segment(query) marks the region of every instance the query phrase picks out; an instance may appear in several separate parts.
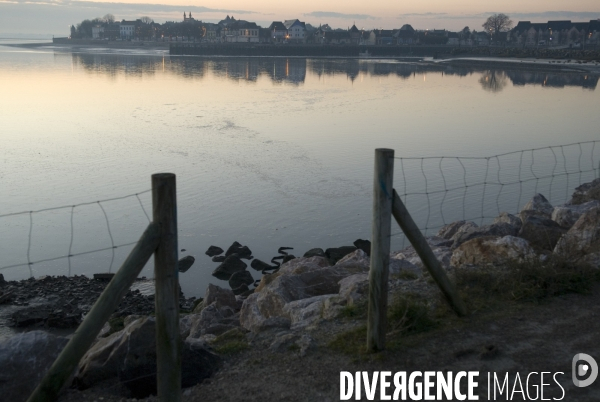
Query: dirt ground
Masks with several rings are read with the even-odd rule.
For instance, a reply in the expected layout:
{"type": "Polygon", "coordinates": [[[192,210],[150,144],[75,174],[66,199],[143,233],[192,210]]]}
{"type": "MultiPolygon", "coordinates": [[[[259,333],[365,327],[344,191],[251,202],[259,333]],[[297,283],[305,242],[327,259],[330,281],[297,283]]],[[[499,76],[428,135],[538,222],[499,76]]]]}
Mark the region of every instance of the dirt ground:
{"type": "MultiPolygon", "coordinates": [[[[391,350],[373,354],[339,352],[327,345],[341,327],[335,322],[322,324],[317,331],[309,333],[319,345],[302,358],[296,349],[274,354],[268,350],[268,343],[262,343],[258,340],[247,350],[225,357],[223,365],[215,376],[183,392],[183,400],[192,402],[221,401],[340,401],[340,372],[373,371],[479,371],[478,384],[479,400],[507,400],[506,394],[488,398],[487,372],[495,373],[503,381],[505,373],[509,373],[509,389],[513,389],[518,372],[525,389],[527,375],[531,372],[552,372],[544,377],[544,398],[568,401],[600,401],[600,379],[587,388],[575,388],[571,379],[571,362],[576,353],[585,353],[600,359],[600,284],[587,295],[572,294],[550,298],[538,304],[528,302],[512,303],[499,311],[476,313],[465,319],[453,319],[450,324],[428,332],[407,336],[391,350]],[[564,372],[555,376],[564,391],[552,380],[555,372],[564,372]]],[[[69,390],[59,401],[121,401],[126,399],[119,396],[122,384],[107,383],[85,391],[69,390]]],[[[531,400],[535,397],[535,385],[540,386],[540,376],[532,375],[529,385],[531,400]]],[[[511,400],[526,400],[518,391],[511,400]]],[[[347,329],[353,322],[346,322],[343,327],[347,329]]],[[[147,401],[155,401],[157,397],[150,397],[147,401]]],[[[367,400],[363,389],[362,400],[367,400]]]]}

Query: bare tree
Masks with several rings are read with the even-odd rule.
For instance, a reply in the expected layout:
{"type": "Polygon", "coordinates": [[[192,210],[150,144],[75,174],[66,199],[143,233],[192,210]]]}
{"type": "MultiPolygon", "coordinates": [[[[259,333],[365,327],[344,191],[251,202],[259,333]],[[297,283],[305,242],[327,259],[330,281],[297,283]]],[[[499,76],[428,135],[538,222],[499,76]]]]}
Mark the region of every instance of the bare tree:
{"type": "Polygon", "coordinates": [[[507,31],[511,29],[513,25],[513,22],[510,17],[502,13],[498,14],[495,14],[489,17],[486,22],[482,25],[487,32],[491,34],[496,34],[503,31],[507,31]]]}
{"type": "Polygon", "coordinates": [[[140,19],[142,23],[147,24],[152,24],[154,22],[153,19],[147,16],[142,16],[140,19]]]}
{"type": "Polygon", "coordinates": [[[106,14],[102,19],[107,23],[111,24],[115,22],[115,16],[112,14],[106,14]]]}

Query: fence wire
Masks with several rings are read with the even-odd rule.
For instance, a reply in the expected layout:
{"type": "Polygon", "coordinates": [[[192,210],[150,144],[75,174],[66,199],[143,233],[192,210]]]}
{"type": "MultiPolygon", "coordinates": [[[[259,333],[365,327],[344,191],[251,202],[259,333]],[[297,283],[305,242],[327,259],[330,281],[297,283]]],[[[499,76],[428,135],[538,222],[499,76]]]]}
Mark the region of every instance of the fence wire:
{"type": "MultiPolygon", "coordinates": [[[[406,205],[420,230],[426,235],[431,235],[445,225],[460,220],[472,221],[481,225],[486,224],[504,212],[515,214],[537,193],[544,195],[552,205],[566,204],[576,187],[600,176],[600,141],[588,141],[562,145],[516,151],[485,157],[395,157],[399,162],[400,175],[396,174],[395,188],[406,205]]],[[[401,240],[402,247],[406,246],[406,239],[402,231],[391,234],[401,240]]]]}
{"type": "MultiPolygon", "coordinates": [[[[24,211],[4,214],[0,214],[0,221],[16,217],[28,215],[28,236],[26,258],[26,262],[19,263],[0,266],[0,271],[6,270],[11,268],[28,267],[30,277],[34,276],[32,267],[37,264],[65,259],[67,259],[68,273],[70,277],[72,273],[72,258],[110,250],[112,254],[108,270],[111,274],[115,260],[115,250],[137,244],[138,241],[122,242],[117,244],[111,230],[110,220],[105,205],[109,203],[134,197],[137,199],[137,208],[141,209],[148,222],[151,221],[149,216],[139,196],[151,192],[150,190],[143,191],[123,196],[71,205],[65,205],[61,206],[28,211],[24,211]],[[47,258],[33,260],[31,256],[32,249],[34,228],[34,215],[38,215],[45,212],[53,212],[70,209],[70,217],[69,221],[70,227],[70,239],[68,249],[66,253],[52,256],[47,258]],[[106,224],[105,230],[110,240],[110,247],[96,248],[74,253],[73,248],[75,240],[75,231],[74,218],[76,210],[86,206],[92,206],[97,205],[106,224]]],[[[139,237],[139,230],[135,233],[139,237]]]]}

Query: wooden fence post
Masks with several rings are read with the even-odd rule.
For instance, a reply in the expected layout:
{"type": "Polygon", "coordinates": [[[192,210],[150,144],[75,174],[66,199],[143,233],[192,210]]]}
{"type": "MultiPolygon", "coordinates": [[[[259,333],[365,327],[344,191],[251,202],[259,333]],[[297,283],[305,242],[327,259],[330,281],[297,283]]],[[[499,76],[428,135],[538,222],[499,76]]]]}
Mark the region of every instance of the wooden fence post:
{"type": "Polygon", "coordinates": [[[465,316],[467,312],[465,305],[447,276],[426,240],[408,212],[395,190],[393,190],[393,215],[408,239],[421,259],[424,265],[446,297],[452,307],[458,315],[465,316]]]}
{"type": "Polygon", "coordinates": [[[153,174],[152,177],[153,221],[160,225],[161,240],[155,252],[155,300],[157,355],[157,388],[159,402],[181,402],[181,346],[179,330],[179,290],[177,265],[178,261],[177,216],[176,193],[176,179],[174,174],[169,173],[153,174]]]}
{"type": "Polygon", "coordinates": [[[387,308],[390,247],[392,200],[393,182],[394,150],[381,148],[375,150],[375,160],[372,229],[369,280],[368,320],[367,333],[367,350],[372,351],[383,350],[385,346],[385,339],[387,327],[387,308]]]}
{"type": "Polygon", "coordinates": [[[56,400],[61,389],[77,367],[79,362],[95,339],[106,321],[115,310],[155,250],[160,240],[159,226],[151,222],[137,244],[121,267],[99,297],[94,305],[40,383],[29,398],[27,402],[46,402],[56,400]]]}

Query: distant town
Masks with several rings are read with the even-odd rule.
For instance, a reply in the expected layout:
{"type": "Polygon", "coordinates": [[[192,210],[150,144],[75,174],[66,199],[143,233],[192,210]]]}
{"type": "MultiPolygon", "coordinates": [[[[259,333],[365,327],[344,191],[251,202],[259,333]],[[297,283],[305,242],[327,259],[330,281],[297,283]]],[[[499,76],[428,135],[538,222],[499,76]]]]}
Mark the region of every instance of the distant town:
{"type": "Polygon", "coordinates": [[[282,21],[273,21],[269,27],[262,27],[253,22],[236,19],[229,15],[217,23],[208,23],[194,18],[191,12],[184,12],[181,21],[170,21],[160,24],[147,17],[129,21],[123,20],[119,22],[110,14],[71,26],[70,39],[80,39],[112,41],[192,42],[199,43],[249,43],[355,45],[365,46],[400,45],[430,45],[475,46],[504,45],[530,47],[534,46],[583,48],[587,46],[596,47],[600,44],[600,19],[583,22],[573,22],[568,20],[540,22],[520,21],[515,26],[508,16],[503,14],[494,14],[483,23],[480,31],[466,27],[457,33],[443,29],[425,30],[414,29],[409,23],[395,29],[377,29],[367,30],[357,28],[355,24],[345,29],[334,29],[327,24],[316,26],[294,19],[282,21]]]}

